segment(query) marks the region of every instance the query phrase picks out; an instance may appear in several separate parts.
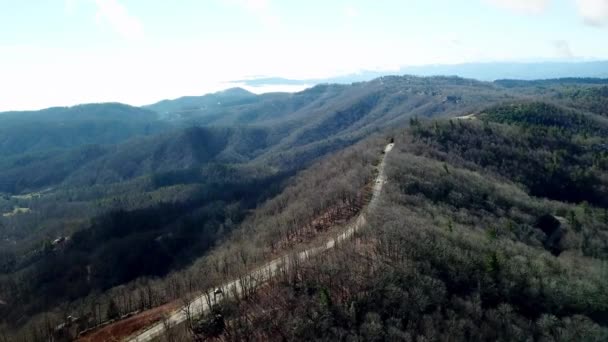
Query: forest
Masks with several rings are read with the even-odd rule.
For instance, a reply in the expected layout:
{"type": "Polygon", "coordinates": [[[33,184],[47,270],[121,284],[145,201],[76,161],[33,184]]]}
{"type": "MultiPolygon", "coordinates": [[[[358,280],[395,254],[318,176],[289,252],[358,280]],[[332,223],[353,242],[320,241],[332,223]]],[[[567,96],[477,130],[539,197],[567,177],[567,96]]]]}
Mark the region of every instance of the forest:
{"type": "Polygon", "coordinates": [[[14,142],[22,128],[34,126],[26,117],[6,135],[6,157],[0,161],[0,341],[60,340],[159,308],[178,307],[194,294],[234,279],[278,255],[298,252],[336,234],[365,208],[384,145],[393,139],[397,146],[386,159],[388,178],[379,206],[354,240],[298,266],[296,270],[215,309],[212,315],[175,329],[181,338],[266,339],[385,340],[505,340],[515,336],[569,341],[569,336],[588,336],[590,340],[606,340],[608,232],[608,154],[605,80],[591,79],[481,82],[453,77],[420,78],[403,75],[347,85],[320,85],[299,93],[255,95],[239,90],[161,102],[141,109],[118,105],[68,108],[29,113],[35,120],[42,115],[56,115],[55,127],[72,115],[81,115],[84,124],[109,120],[128,121],[117,136],[99,136],[94,129],[80,140],[29,141],[27,150],[14,150],[14,142]]]}
{"type": "Polygon", "coordinates": [[[191,323],[189,329],[168,334],[165,340],[181,336],[230,340],[326,340],[405,341],[442,340],[459,341],[480,340],[605,341],[608,337],[608,215],[605,199],[608,150],[593,148],[605,140],[601,124],[587,130],[586,122],[573,113],[564,113],[560,120],[548,120],[556,108],[534,103],[519,103],[478,112],[473,118],[431,121],[413,119],[409,129],[395,131],[396,150],[388,156],[388,184],[381,206],[370,216],[368,225],[356,238],[337,249],[309,260],[290,273],[275,279],[251,295],[218,305],[206,316],[191,323]],[[565,149],[585,153],[554,155],[565,149]],[[555,128],[572,134],[554,134],[555,128]],[[547,191],[559,184],[559,192],[547,191]],[[589,174],[579,176],[582,168],[589,174]]]}

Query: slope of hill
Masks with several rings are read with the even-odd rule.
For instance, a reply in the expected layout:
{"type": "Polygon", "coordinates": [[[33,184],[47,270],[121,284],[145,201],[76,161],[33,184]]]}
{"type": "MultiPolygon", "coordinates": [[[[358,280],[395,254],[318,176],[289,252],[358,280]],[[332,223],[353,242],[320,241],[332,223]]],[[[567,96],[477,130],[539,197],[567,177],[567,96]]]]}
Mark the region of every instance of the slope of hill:
{"type": "MultiPolygon", "coordinates": [[[[295,94],[281,93],[271,93],[254,96],[250,94],[243,96],[238,88],[197,98],[204,102],[211,102],[216,105],[212,108],[197,108],[185,109],[190,101],[180,99],[173,101],[175,107],[166,114],[177,120],[186,120],[203,124],[218,125],[252,124],[257,125],[273,125],[286,122],[294,122],[305,123],[327,113],[334,113],[353,107],[362,102],[366,103],[372,97],[376,97],[384,111],[398,110],[400,105],[419,109],[419,115],[430,116],[439,113],[442,108],[417,108],[429,102],[436,104],[455,105],[455,109],[464,108],[468,105],[477,104],[479,99],[503,96],[502,90],[492,84],[453,77],[443,77],[423,78],[408,76],[386,76],[368,82],[354,83],[350,85],[322,84],[295,94]],[[220,101],[223,96],[233,100],[225,102],[220,101]],[[249,99],[246,103],[242,103],[242,97],[249,99]],[[463,98],[453,98],[449,95],[457,95],[463,98]]],[[[158,104],[146,106],[151,109],[159,109],[158,104]]],[[[390,112],[389,115],[395,116],[395,112],[390,112]]],[[[167,108],[160,108],[161,112],[167,108]]]]}
{"type": "Polygon", "coordinates": [[[143,108],[149,109],[163,114],[192,111],[210,111],[219,108],[222,106],[230,106],[249,103],[257,100],[256,95],[241,88],[232,88],[220,92],[199,96],[186,96],[171,100],[165,100],[149,105],[143,106],[143,108]]]}
{"type": "MultiPolygon", "coordinates": [[[[606,122],[603,110],[603,85],[596,80],[556,81],[540,85],[530,82],[507,86],[452,77],[420,78],[407,76],[379,78],[373,81],[348,85],[320,85],[299,93],[254,95],[239,90],[185,101],[199,104],[209,101],[209,108],[186,108],[180,100],[162,105],[179,111],[158,114],[137,109],[132,120],[138,124],[158,123],[159,133],[143,137],[131,132],[114,144],[98,142],[83,146],[82,140],[71,145],[46,143],[39,149],[35,139],[27,138],[30,153],[16,153],[0,160],[0,208],[3,214],[0,218],[0,298],[13,306],[18,299],[19,306],[2,316],[15,327],[60,303],[97,300],[96,294],[142,278],[161,276],[188,266],[240,226],[256,235],[247,237],[246,249],[258,251],[247,260],[263,260],[276,251],[306,242],[308,234],[336,218],[346,217],[361,204],[361,194],[344,182],[363,186],[371,171],[369,150],[342,160],[344,165],[313,169],[307,188],[316,189],[330,181],[315,198],[314,191],[301,193],[307,200],[287,192],[267,209],[272,215],[250,212],[285,187],[285,181],[319,157],[344,148],[374,134],[410,124],[415,126],[403,137],[407,153],[445,165],[444,171],[456,168],[479,174],[487,183],[512,184],[531,198],[545,197],[569,209],[554,215],[579,227],[569,214],[577,205],[595,211],[605,206],[606,122]],[[428,126],[419,122],[439,116],[470,118],[428,126]],[[136,267],[149,257],[158,267],[136,267]],[[212,106],[215,96],[234,98],[212,106]],[[127,261],[125,267],[113,268],[109,262],[127,261]],[[38,299],[51,293],[54,297],[41,303],[38,299]]],[[[454,184],[442,182],[432,169],[413,188],[433,213],[446,197],[481,213],[493,213],[492,227],[502,224],[506,214],[529,218],[525,211],[507,200],[491,198],[489,192],[450,195],[454,184]]],[[[537,231],[525,229],[512,234],[532,247],[562,255],[575,243],[554,234],[545,240],[536,237],[537,231]]],[[[566,236],[582,242],[579,247],[585,258],[602,254],[603,245],[583,234],[566,236]]],[[[101,109],[88,115],[85,123],[103,122],[106,116],[120,121],[121,114],[107,114],[101,109]]],[[[602,227],[597,219],[589,224],[603,242],[602,227]]],[[[26,127],[34,127],[38,124],[26,114],[20,120],[26,127]]],[[[147,301],[145,307],[175,297],[159,295],[157,299],[147,301]]],[[[234,264],[249,256],[234,249],[234,264]]],[[[105,141],[102,135],[90,132],[92,141],[105,141]]],[[[117,303],[123,314],[133,306],[117,303]]],[[[51,122],[63,122],[59,114],[51,122]]],[[[539,199],[536,207],[549,204],[539,199]]],[[[556,224],[546,216],[549,226],[556,224]]]]}
{"type": "Polygon", "coordinates": [[[173,160],[161,157],[158,163],[151,155],[180,149],[187,135],[191,143],[212,144],[220,160],[228,162],[245,162],[255,159],[272,167],[295,169],[318,156],[353,143],[373,132],[395,125],[404,124],[412,116],[425,117],[469,114],[490,103],[498,103],[519,98],[543,98],[575,109],[605,114],[606,95],[599,79],[582,79],[543,81],[542,87],[535,81],[517,83],[517,87],[505,82],[487,83],[451,77],[420,78],[407,76],[379,78],[373,81],[348,85],[320,85],[296,94],[266,94],[257,96],[238,88],[204,96],[161,102],[148,107],[167,113],[162,114],[118,104],[94,104],[32,112],[1,113],[0,143],[2,152],[6,157],[2,161],[1,191],[14,193],[38,190],[56,186],[65,180],[86,181],[90,184],[122,181],[151,172],[191,167],[206,160],[186,156],[188,149],[173,156],[173,160]],[[194,124],[219,128],[216,133],[206,130],[171,133],[156,137],[156,133],[194,124]],[[248,126],[237,133],[235,126],[248,126]],[[128,139],[136,139],[130,143],[123,142],[128,139]]]}
{"type": "MultiPolygon", "coordinates": [[[[211,108],[183,110],[165,113],[175,124],[195,124],[209,126],[226,126],[245,125],[271,129],[270,135],[276,143],[259,158],[265,163],[281,167],[295,167],[312,159],[317,156],[351,144],[368,135],[391,125],[405,124],[410,116],[430,117],[449,114],[456,115],[468,113],[477,109],[489,102],[493,102],[512,97],[507,90],[492,84],[452,77],[423,78],[404,76],[400,77],[383,77],[372,81],[345,85],[322,84],[295,94],[276,93],[259,95],[253,100],[248,96],[247,104],[236,101],[219,104],[211,108]]],[[[214,100],[222,94],[210,94],[214,100]]]]}
{"type": "Polygon", "coordinates": [[[12,193],[30,192],[60,185],[77,186],[120,182],[150,173],[192,168],[211,161],[235,163],[249,162],[262,163],[277,169],[297,169],[319,156],[349,145],[372,133],[392,125],[406,123],[411,116],[431,116],[468,113],[487,103],[509,96],[502,90],[490,84],[456,78],[386,77],[375,81],[348,86],[336,85],[321,85],[296,94],[268,94],[257,96],[239,89],[234,89],[193,99],[189,98],[160,103],[149,108],[181,108],[164,115],[172,120],[159,120],[153,112],[116,104],[86,105],[63,109],[51,109],[39,112],[7,113],[0,115],[8,123],[19,123],[20,127],[6,125],[7,134],[2,135],[9,157],[1,161],[0,191],[12,193]],[[208,103],[210,108],[187,110],[182,109],[197,101],[201,105],[208,103]],[[27,135],[27,131],[45,130],[45,134],[27,135]],[[210,128],[182,128],[193,124],[210,128]],[[158,135],[153,133],[173,128],[171,132],[158,135]],[[129,142],[120,142],[130,137],[129,142]],[[150,137],[136,137],[145,134],[150,137]]]}
{"type": "Polygon", "coordinates": [[[593,147],[606,143],[605,133],[595,130],[590,133],[574,114],[562,111],[560,120],[547,122],[547,115],[553,116],[555,107],[525,103],[484,111],[471,120],[424,122],[414,120],[411,128],[397,132],[395,149],[387,158],[387,192],[364,233],[343,248],[314,258],[243,299],[216,307],[212,313],[191,325],[184,333],[189,338],[250,338],[264,340],[367,340],[382,341],[405,340],[521,340],[532,339],[561,341],[578,340],[600,341],[608,339],[608,296],[606,265],[608,246],[608,205],[605,201],[608,182],[607,152],[593,147]],[[543,193],[534,185],[542,177],[547,178],[543,193]],[[571,134],[556,134],[555,127],[571,134]],[[553,186],[558,186],[562,192],[551,192],[553,186]],[[595,192],[584,191],[591,183],[595,192]]]}
{"type": "Polygon", "coordinates": [[[116,103],[90,104],[71,107],[51,108],[39,111],[21,112],[8,112],[0,113],[0,155],[6,156],[53,150],[74,148],[90,144],[115,144],[136,136],[151,135],[169,129],[167,123],[159,121],[156,113],[151,111],[116,103]]]}

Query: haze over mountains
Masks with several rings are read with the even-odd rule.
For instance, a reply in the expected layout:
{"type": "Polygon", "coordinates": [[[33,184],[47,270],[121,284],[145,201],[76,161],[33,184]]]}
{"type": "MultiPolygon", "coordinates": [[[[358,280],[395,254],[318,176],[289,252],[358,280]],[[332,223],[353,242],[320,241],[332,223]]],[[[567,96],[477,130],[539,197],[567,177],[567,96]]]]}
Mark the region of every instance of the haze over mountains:
{"type": "Polygon", "coordinates": [[[496,62],[459,64],[447,65],[443,64],[415,66],[406,66],[390,71],[368,71],[364,70],[357,73],[328,78],[316,79],[289,79],[278,77],[256,77],[232,82],[252,87],[277,86],[304,86],[321,83],[335,83],[346,84],[354,82],[368,81],[378,77],[395,74],[421,76],[455,76],[486,81],[505,79],[531,80],[584,77],[589,78],[608,78],[608,61],[586,61],[567,60],[563,61],[527,62],[496,62]]]}

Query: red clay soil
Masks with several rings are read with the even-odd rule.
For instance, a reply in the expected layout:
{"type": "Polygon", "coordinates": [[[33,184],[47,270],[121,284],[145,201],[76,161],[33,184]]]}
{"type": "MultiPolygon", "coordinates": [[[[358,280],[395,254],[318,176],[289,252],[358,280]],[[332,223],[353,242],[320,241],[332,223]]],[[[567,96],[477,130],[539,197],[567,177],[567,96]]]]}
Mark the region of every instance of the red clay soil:
{"type": "MultiPolygon", "coordinates": [[[[90,332],[78,338],[76,342],[93,342],[120,341],[147,327],[161,320],[164,314],[168,314],[177,309],[180,305],[176,302],[172,302],[143,312],[128,318],[120,320],[90,332]]],[[[333,207],[314,220],[307,228],[319,231],[326,230],[337,223],[342,223],[357,215],[356,211],[339,214],[341,208],[333,207]]],[[[370,185],[367,185],[363,192],[360,199],[363,206],[369,201],[370,185]]],[[[278,244],[284,247],[295,244],[294,241],[283,241],[278,244]]],[[[312,240],[312,236],[307,236],[306,241],[312,240]]],[[[303,239],[298,242],[303,242],[303,239]]]]}
{"type": "Polygon", "coordinates": [[[302,227],[293,235],[278,241],[272,256],[278,256],[286,250],[291,248],[298,244],[310,242],[317,236],[319,232],[323,232],[327,231],[332,227],[343,224],[359,214],[361,210],[369,201],[371,194],[370,185],[368,184],[359,195],[356,201],[360,204],[355,208],[350,208],[345,205],[336,205],[328,209],[317,217],[313,219],[310,223],[302,227]]]}
{"type": "Polygon", "coordinates": [[[95,342],[116,341],[120,341],[133,334],[147,327],[156,322],[161,320],[164,314],[168,314],[178,308],[178,303],[174,302],[139,313],[124,320],[120,320],[105,326],[79,337],[76,341],[81,342],[95,342]]]}

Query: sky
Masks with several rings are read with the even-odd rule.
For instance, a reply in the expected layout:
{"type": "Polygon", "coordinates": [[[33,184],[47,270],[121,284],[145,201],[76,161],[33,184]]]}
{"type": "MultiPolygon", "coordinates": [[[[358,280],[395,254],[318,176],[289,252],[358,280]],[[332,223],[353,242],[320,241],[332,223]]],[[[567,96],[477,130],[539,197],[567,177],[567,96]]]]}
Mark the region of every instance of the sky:
{"type": "Polygon", "coordinates": [[[186,95],[199,95],[229,87],[228,81],[259,76],[277,76],[291,78],[324,78],[367,70],[397,70],[400,66],[474,62],[608,59],[608,0],[255,0],[0,0],[0,110],[23,110],[92,102],[118,102],[141,105],[186,95]]]}

